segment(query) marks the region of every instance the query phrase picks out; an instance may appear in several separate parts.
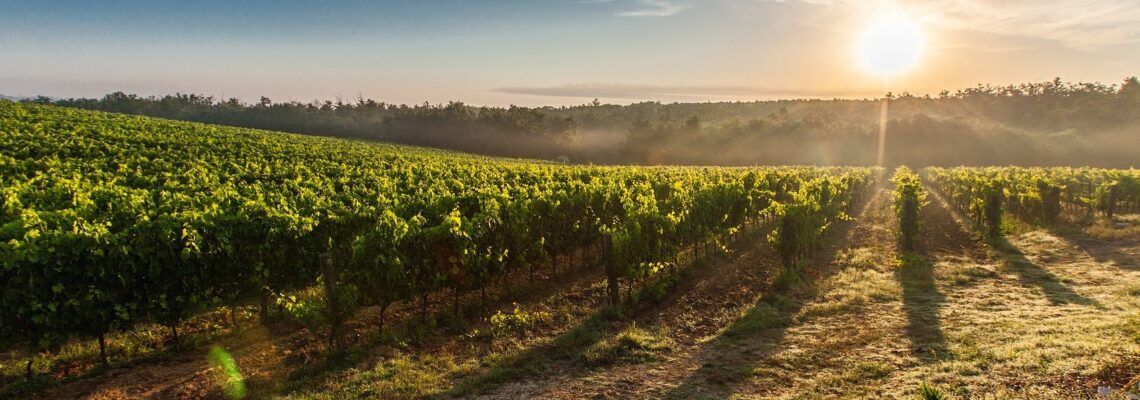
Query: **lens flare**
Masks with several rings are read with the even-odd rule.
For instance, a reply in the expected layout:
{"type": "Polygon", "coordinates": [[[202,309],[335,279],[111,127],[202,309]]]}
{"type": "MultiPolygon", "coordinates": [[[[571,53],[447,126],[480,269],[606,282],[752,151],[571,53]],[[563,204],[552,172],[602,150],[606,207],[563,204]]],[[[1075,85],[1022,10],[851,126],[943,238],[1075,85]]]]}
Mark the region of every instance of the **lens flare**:
{"type": "Polygon", "coordinates": [[[247,393],[246,387],[242,376],[233,357],[225,350],[219,346],[212,346],[209,351],[208,358],[211,365],[216,372],[218,381],[224,393],[231,399],[240,399],[245,397],[247,393]]]}

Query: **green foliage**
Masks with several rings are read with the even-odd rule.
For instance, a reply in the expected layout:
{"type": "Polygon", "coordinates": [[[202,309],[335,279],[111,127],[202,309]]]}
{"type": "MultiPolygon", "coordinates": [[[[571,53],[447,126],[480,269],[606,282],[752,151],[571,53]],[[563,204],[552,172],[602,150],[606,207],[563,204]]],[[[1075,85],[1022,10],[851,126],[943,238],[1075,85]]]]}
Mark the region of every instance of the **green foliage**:
{"type": "Polygon", "coordinates": [[[927,171],[931,181],[940,192],[947,196],[949,201],[957,207],[959,211],[967,214],[972,218],[975,228],[984,233],[989,237],[997,237],[1001,235],[1002,205],[1004,201],[1002,185],[1003,181],[995,177],[984,174],[981,170],[966,168],[944,169],[930,167],[927,171]]]}
{"type": "Polygon", "coordinates": [[[771,206],[774,214],[780,222],[769,238],[775,245],[780,255],[785,269],[793,269],[821,245],[824,235],[828,228],[838,221],[849,219],[847,212],[872,185],[878,174],[875,169],[860,169],[839,176],[825,175],[802,180],[784,181],[777,183],[776,187],[781,188],[771,206]]]}
{"type": "Polygon", "coordinates": [[[893,207],[898,217],[900,225],[900,241],[902,249],[909,251],[914,250],[915,243],[919,235],[920,225],[919,217],[921,208],[926,204],[926,195],[919,176],[907,167],[903,166],[896,169],[891,181],[896,186],[892,195],[893,199],[893,207]]]}
{"type": "Polygon", "coordinates": [[[802,270],[802,266],[796,264],[790,267],[783,267],[778,273],[772,284],[772,288],[776,291],[781,293],[790,291],[805,282],[802,270]]]}
{"type": "Polygon", "coordinates": [[[634,324],[612,337],[598,341],[583,350],[581,356],[586,365],[608,365],[623,361],[630,362],[643,362],[651,360],[657,357],[658,353],[672,349],[673,343],[668,336],[659,330],[641,328],[634,324]]]}
{"type": "Polygon", "coordinates": [[[1134,207],[1140,200],[1140,171],[1132,169],[1126,170],[1057,167],[1052,168],[993,167],[979,168],[958,167],[954,168],[929,168],[924,171],[934,187],[962,212],[970,216],[978,229],[993,238],[1002,234],[1002,218],[1006,211],[1029,223],[1038,224],[1054,223],[1066,207],[1075,213],[1079,211],[1092,215],[1097,210],[1108,216],[1118,208],[1130,205],[1134,207]]]}
{"type": "Polygon", "coordinates": [[[310,329],[314,329],[327,323],[328,317],[323,299],[313,289],[299,295],[284,295],[276,297],[276,303],[284,312],[288,316],[290,320],[299,322],[310,329]]]}
{"type": "Polygon", "coordinates": [[[936,387],[925,382],[920,384],[918,392],[920,399],[925,400],[944,400],[948,398],[946,394],[936,387]]]}
{"type": "Polygon", "coordinates": [[[770,302],[766,297],[765,301],[758,302],[746,311],[722,333],[727,337],[737,339],[746,338],[764,330],[783,326],[787,324],[787,318],[781,314],[780,305],[770,302]]]}
{"type": "MultiPolygon", "coordinates": [[[[685,247],[712,242],[749,222],[775,213],[795,221],[793,230],[780,235],[792,239],[795,257],[802,257],[832,222],[840,218],[875,175],[867,168],[761,167],[749,168],[669,168],[570,166],[530,161],[495,159],[434,151],[100,113],[40,105],[0,102],[0,287],[0,339],[7,345],[23,343],[47,350],[73,337],[92,337],[152,320],[172,327],[201,309],[238,304],[243,299],[311,287],[319,280],[335,280],[337,309],[349,312],[358,307],[391,304],[446,289],[457,293],[483,289],[524,267],[533,271],[612,233],[615,259],[624,279],[643,282],[672,265],[674,255],[685,247]],[[320,275],[319,255],[330,254],[334,273],[320,275]]],[[[332,321],[323,291],[279,299],[281,308],[305,325],[316,327],[332,321]]]]}
{"type": "Polygon", "coordinates": [[[543,311],[529,312],[520,309],[516,306],[513,311],[509,313],[497,312],[489,318],[490,332],[493,337],[498,338],[506,337],[516,335],[530,330],[537,326],[548,325],[553,322],[553,316],[548,312],[543,311]]]}

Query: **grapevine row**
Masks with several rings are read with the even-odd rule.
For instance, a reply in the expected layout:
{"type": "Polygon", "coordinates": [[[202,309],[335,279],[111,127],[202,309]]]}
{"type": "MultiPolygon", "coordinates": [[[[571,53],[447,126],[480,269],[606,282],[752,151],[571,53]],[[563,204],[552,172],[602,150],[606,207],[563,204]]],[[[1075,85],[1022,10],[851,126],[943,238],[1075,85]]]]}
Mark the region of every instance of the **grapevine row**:
{"type": "Polygon", "coordinates": [[[822,233],[851,207],[874,181],[873,168],[718,168],[570,166],[532,161],[494,159],[430,150],[318,138],[0,101],[0,286],[0,345],[26,344],[48,350],[73,337],[99,337],[146,320],[168,325],[176,339],[178,323],[204,308],[260,299],[263,319],[272,294],[313,285],[319,275],[322,254],[337,271],[323,279],[341,286],[335,303],[341,310],[420,298],[434,291],[478,292],[515,274],[528,273],[599,242],[604,235],[612,238],[614,263],[624,280],[646,280],[683,248],[714,239],[764,216],[782,221],[772,236],[788,264],[798,262],[819,244],[822,233]]]}
{"type": "Polygon", "coordinates": [[[903,250],[913,251],[919,235],[920,223],[919,218],[921,209],[926,203],[926,194],[919,176],[907,167],[903,166],[896,169],[891,181],[895,186],[893,193],[893,207],[898,217],[900,226],[900,244],[903,250]]]}
{"type": "Polygon", "coordinates": [[[1140,212],[1140,170],[1113,170],[1089,168],[1037,168],[1003,167],[971,168],[960,167],[956,168],[929,168],[924,171],[936,189],[947,197],[948,201],[964,214],[971,216],[976,225],[992,236],[1000,235],[1002,214],[1009,212],[1030,223],[1047,224],[1056,222],[1063,211],[1090,216],[1100,213],[1109,218],[1121,212],[1140,212]]]}

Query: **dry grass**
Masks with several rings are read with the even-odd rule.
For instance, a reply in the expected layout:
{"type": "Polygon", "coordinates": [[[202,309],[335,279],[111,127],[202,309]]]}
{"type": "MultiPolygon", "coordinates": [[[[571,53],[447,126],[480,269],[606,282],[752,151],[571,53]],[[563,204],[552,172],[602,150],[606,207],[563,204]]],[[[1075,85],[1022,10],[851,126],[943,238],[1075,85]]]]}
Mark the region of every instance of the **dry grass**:
{"type": "Polygon", "coordinates": [[[1140,237],[1140,214],[1116,215],[1113,220],[1109,220],[1105,217],[1100,217],[1093,219],[1083,231],[1093,238],[1104,240],[1109,240],[1140,237]]]}
{"type": "Polygon", "coordinates": [[[812,269],[819,274],[791,294],[768,293],[751,303],[738,319],[698,345],[679,349],[665,360],[638,367],[653,374],[617,367],[580,376],[568,374],[554,380],[577,389],[580,381],[599,386],[590,391],[543,391],[548,398],[625,397],[715,398],[919,398],[922,384],[947,398],[1083,398],[1091,396],[1099,385],[1120,386],[1140,373],[1140,283],[1140,271],[1121,267],[1140,253],[1130,241],[1099,241],[1100,248],[1090,250],[1067,238],[1034,227],[1016,226],[1007,243],[995,243],[995,251],[979,241],[937,203],[924,212],[924,248],[914,254],[901,254],[894,248],[893,217],[881,202],[859,217],[853,234],[841,240],[832,263],[812,269]]]}

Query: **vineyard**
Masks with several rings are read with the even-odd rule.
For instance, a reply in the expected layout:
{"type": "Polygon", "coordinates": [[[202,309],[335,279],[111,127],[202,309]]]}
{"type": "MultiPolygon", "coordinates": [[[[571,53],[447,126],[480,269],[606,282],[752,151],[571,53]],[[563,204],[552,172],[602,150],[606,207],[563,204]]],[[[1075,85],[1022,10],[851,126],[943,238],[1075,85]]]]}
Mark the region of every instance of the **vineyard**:
{"type": "Polygon", "coordinates": [[[330,319],[350,308],[421,299],[432,291],[477,292],[511,275],[530,272],[580,248],[599,244],[607,236],[616,273],[627,286],[644,281],[672,262],[681,249],[715,241],[763,218],[783,221],[773,236],[790,268],[820,241],[820,235],[873,183],[873,169],[768,168],[669,168],[575,167],[493,159],[262,132],[3,103],[3,234],[1,238],[4,264],[3,338],[48,351],[74,336],[99,338],[145,319],[167,325],[176,341],[178,323],[206,307],[235,306],[245,299],[259,297],[263,319],[274,295],[315,284],[318,277],[339,283],[330,319]],[[320,255],[330,258],[334,275],[320,274],[320,255]]]}
{"type": "Polygon", "coordinates": [[[1071,215],[1082,215],[1090,218],[1099,214],[1111,220],[1116,214],[1140,213],[1140,170],[1111,170],[1087,168],[1043,168],[993,167],[989,168],[931,168],[926,171],[933,185],[947,196],[959,212],[971,216],[975,226],[983,229],[990,237],[1000,235],[1003,212],[1007,211],[1026,221],[1037,224],[1057,223],[1063,211],[1071,215]]]}
{"type": "MultiPolygon", "coordinates": [[[[852,269],[834,266],[866,250],[867,282],[892,277],[884,268],[901,263],[900,271],[931,269],[938,241],[961,243],[976,263],[989,265],[1004,255],[975,249],[972,235],[931,238],[956,226],[942,200],[981,237],[1002,237],[1017,225],[1052,227],[1098,223],[1127,231],[1140,209],[1140,171],[1073,168],[899,168],[888,182],[875,167],[661,167],[593,166],[483,157],[428,149],[306,136],[0,101],[0,338],[3,396],[41,392],[76,379],[100,379],[99,371],[154,362],[127,358],[110,335],[159,335],[164,351],[193,353],[203,342],[184,343],[179,334],[208,314],[224,314],[220,321],[237,336],[245,325],[289,324],[320,339],[325,360],[348,359],[372,345],[351,332],[362,323],[388,333],[397,323],[421,332],[436,330],[441,313],[490,326],[492,338],[519,336],[514,346],[544,340],[529,326],[556,319],[501,300],[546,284],[586,305],[591,292],[573,289],[583,273],[600,275],[600,304],[618,315],[596,329],[605,333],[621,320],[647,320],[643,298],[684,298],[710,280],[733,286],[753,281],[719,306],[692,299],[694,306],[726,318],[719,328],[661,338],[673,351],[685,344],[697,348],[718,332],[752,332],[811,319],[800,314],[854,316],[854,308],[897,300],[905,308],[941,292],[930,275],[917,296],[908,271],[900,275],[902,290],[841,306],[834,314],[814,309],[805,287],[821,287],[852,269]],[[99,350],[85,356],[88,367],[68,371],[52,358],[95,345],[99,350]],[[773,268],[763,274],[732,269],[732,254],[748,254],[773,268]],[[747,308],[768,310],[758,328],[735,328],[752,317],[747,308]],[[883,185],[893,186],[890,201],[881,199],[883,185]],[[865,231],[861,237],[842,236],[852,229],[865,231]],[[257,316],[252,323],[238,316],[247,311],[257,316]]],[[[1128,333],[1140,289],[1126,279],[1111,321],[1127,324],[1103,329],[1128,333]]],[[[470,370],[489,370],[506,346],[493,343],[470,370]]],[[[355,396],[419,397],[441,391],[357,392],[355,396]]],[[[576,332],[568,326],[589,320],[589,310],[567,317],[550,331],[576,332]]],[[[723,354],[712,351],[674,359],[704,365],[723,354]]],[[[283,384],[254,390],[259,397],[299,392],[283,384]]],[[[627,341],[654,334],[632,325],[618,329],[627,341]]],[[[451,389],[455,396],[486,392],[498,381],[488,378],[476,389],[451,389]]],[[[1135,357],[1140,333],[1131,333],[1134,342],[1119,345],[1124,358],[1135,357]]],[[[240,369],[228,355],[210,351],[234,376],[240,369]]],[[[635,393],[639,396],[687,398],[700,392],[635,393]]],[[[1140,371],[1116,366],[1114,385],[1140,371]]],[[[428,346],[411,335],[395,348],[428,346]]],[[[501,395],[572,397],[522,390],[501,395]]],[[[244,390],[207,392],[211,396],[244,396],[244,390]]],[[[449,335],[479,343],[479,333],[449,335]]],[[[464,373],[441,373],[432,385],[464,373]]],[[[972,271],[971,280],[1001,273],[972,271]]],[[[728,296],[735,292],[709,289],[709,296],[728,296]]],[[[694,377],[709,373],[702,367],[692,367],[694,377]]],[[[313,397],[349,396],[335,391],[313,397]]]]}

